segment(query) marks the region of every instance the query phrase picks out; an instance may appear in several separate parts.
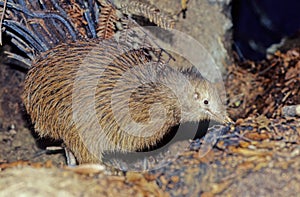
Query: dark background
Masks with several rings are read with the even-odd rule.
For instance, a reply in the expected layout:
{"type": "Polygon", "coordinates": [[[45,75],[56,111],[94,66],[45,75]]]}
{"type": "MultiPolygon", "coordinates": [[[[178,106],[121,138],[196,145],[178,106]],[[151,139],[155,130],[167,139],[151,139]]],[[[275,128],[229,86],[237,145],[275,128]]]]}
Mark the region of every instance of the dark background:
{"type": "Polygon", "coordinates": [[[232,13],[234,28],[234,48],[238,53],[241,60],[247,59],[256,60],[260,60],[265,57],[267,48],[274,43],[279,43],[283,37],[298,38],[298,43],[294,42],[292,43],[299,46],[300,30],[300,0],[284,0],[286,1],[278,0],[232,0],[232,13]]]}

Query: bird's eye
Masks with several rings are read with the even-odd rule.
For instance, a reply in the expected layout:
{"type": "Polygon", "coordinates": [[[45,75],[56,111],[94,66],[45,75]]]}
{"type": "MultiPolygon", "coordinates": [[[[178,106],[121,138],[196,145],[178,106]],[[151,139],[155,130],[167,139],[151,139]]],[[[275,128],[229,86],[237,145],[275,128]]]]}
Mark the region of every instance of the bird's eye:
{"type": "Polygon", "coordinates": [[[204,100],[204,104],[206,105],[210,103],[209,102],[208,100],[204,100]]]}

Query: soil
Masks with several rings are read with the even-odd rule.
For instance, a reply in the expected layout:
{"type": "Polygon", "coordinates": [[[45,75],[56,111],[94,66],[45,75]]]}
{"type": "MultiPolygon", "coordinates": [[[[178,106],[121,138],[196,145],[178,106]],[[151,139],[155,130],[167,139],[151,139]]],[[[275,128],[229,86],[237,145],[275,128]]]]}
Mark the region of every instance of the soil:
{"type": "MultiPolygon", "coordinates": [[[[158,196],[275,196],[297,196],[300,192],[299,184],[300,180],[299,168],[300,164],[300,120],[298,116],[289,117],[282,114],[282,109],[287,106],[300,104],[300,49],[292,48],[284,53],[276,52],[273,56],[261,62],[236,62],[226,67],[225,82],[226,91],[228,96],[228,112],[235,121],[218,140],[210,151],[203,156],[201,149],[202,139],[195,140],[190,144],[190,149],[179,155],[177,159],[160,168],[146,172],[129,172],[117,175],[110,175],[98,165],[88,165],[71,168],[66,166],[66,160],[63,150],[53,151],[46,151],[46,147],[59,147],[62,142],[56,142],[50,139],[41,139],[35,133],[21,101],[22,85],[25,76],[24,72],[3,63],[0,64],[0,188],[0,196],[17,196],[21,194],[25,196],[62,196],[158,196]]],[[[188,12],[189,20],[193,20],[193,14],[188,12]]]]}

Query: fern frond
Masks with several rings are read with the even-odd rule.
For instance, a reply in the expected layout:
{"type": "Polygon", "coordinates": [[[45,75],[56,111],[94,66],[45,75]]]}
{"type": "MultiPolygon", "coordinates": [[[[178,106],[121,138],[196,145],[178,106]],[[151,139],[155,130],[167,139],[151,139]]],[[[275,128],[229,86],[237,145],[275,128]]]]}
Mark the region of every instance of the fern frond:
{"type": "Polygon", "coordinates": [[[109,4],[102,4],[101,7],[100,12],[99,21],[97,25],[96,32],[97,30],[97,37],[104,39],[108,39],[112,37],[113,37],[114,34],[116,29],[115,25],[117,21],[116,9],[111,5],[109,4]]]}
{"type": "Polygon", "coordinates": [[[145,29],[139,25],[136,21],[131,18],[123,17],[125,18],[121,18],[123,29],[115,34],[115,37],[120,44],[121,42],[123,46],[127,46],[129,48],[127,49],[141,50],[143,51],[150,56],[154,60],[167,63],[171,60],[175,60],[171,54],[170,54],[157,44],[154,37],[145,29]]]}
{"type": "Polygon", "coordinates": [[[145,17],[155,24],[160,27],[165,29],[172,28],[173,28],[175,24],[175,20],[168,14],[160,10],[156,7],[155,6],[148,3],[143,2],[135,0],[132,0],[134,1],[130,1],[128,4],[124,4],[121,9],[122,12],[126,14],[132,14],[145,17]]]}
{"type": "Polygon", "coordinates": [[[68,18],[74,25],[74,26],[80,35],[82,37],[86,37],[87,33],[86,32],[85,27],[87,24],[87,23],[84,17],[84,11],[80,6],[75,0],[71,0],[70,3],[65,3],[65,1],[62,5],[62,7],[68,16],[68,18]]]}

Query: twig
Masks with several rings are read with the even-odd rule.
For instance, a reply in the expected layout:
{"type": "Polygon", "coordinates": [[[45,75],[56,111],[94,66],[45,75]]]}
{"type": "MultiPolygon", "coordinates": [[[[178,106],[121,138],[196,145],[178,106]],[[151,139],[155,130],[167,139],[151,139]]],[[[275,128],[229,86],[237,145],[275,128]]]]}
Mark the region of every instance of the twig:
{"type": "Polygon", "coordinates": [[[2,14],[0,20],[0,46],[2,46],[2,26],[5,14],[6,7],[7,3],[7,0],[4,0],[4,2],[2,14]]]}
{"type": "MultiPolygon", "coordinates": [[[[12,9],[23,13],[28,16],[33,18],[50,19],[55,19],[63,23],[68,30],[73,40],[76,40],[77,38],[76,30],[74,28],[70,22],[63,16],[59,13],[55,12],[33,12],[29,11],[26,7],[23,7],[19,5],[13,3],[7,2],[7,7],[12,9]]],[[[0,5],[4,4],[3,5],[3,8],[5,4],[7,0],[5,0],[5,1],[3,4],[0,0],[0,5]]]]}
{"type": "Polygon", "coordinates": [[[300,104],[297,105],[285,106],[282,108],[282,115],[286,117],[291,117],[300,116],[300,104]]]}

